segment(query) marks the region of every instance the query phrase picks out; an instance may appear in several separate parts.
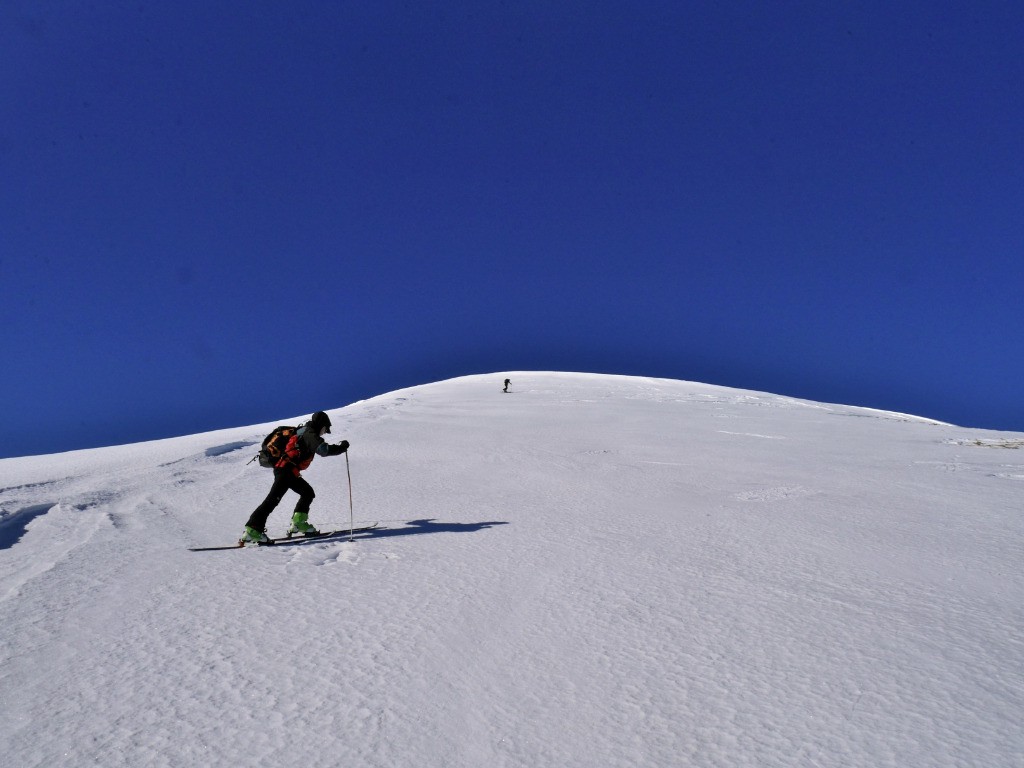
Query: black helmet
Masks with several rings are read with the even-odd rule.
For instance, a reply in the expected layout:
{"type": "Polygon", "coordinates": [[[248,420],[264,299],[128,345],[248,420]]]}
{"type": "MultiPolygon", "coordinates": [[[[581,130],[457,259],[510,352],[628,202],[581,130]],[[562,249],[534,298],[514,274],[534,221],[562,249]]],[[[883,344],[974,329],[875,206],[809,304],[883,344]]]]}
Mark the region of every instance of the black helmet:
{"type": "Polygon", "coordinates": [[[314,430],[319,431],[324,428],[326,428],[326,433],[330,433],[331,422],[327,414],[321,410],[312,415],[310,423],[314,430]]]}

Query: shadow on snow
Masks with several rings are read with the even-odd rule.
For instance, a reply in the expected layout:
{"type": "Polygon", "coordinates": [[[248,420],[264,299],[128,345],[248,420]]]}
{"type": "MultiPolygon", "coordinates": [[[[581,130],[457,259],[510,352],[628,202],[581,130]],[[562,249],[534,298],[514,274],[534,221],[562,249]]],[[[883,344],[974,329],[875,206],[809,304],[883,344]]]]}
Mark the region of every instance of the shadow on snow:
{"type": "Polygon", "coordinates": [[[404,528],[377,528],[362,534],[366,538],[383,538],[387,537],[436,533],[469,533],[476,532],[496,526],[509,524],[506,521],[495,521],[472,523],[438,523],[433,519],[407,520],[404,528]]]}
{"type": "Polygon", "coordinates": [[[0,517],[0,550],[9,549],[19,542],[26,532],[29,524],[35,519],[51,510],[56,504],[40,504],[24,508],[8,516],[0,517]]]}
{"type": "MultiPolygon", "coordinates": [[[[493,521],[473,523],[443,523],[437,522],[433,519],[421,519],[417,520],[405,521],[405,527],[394,528],[382,527],[355,533],[354,539],[375,539],[402,536],[441,533],[473,533],[496,526],[509,524],[507,521],[493,521]]],[[[347,540],[345,530],[340,528],[337,534],[326,538],[297,538],[281,542],[275,546],[295,546],[308,545],[333,541],[347,540]]]]}

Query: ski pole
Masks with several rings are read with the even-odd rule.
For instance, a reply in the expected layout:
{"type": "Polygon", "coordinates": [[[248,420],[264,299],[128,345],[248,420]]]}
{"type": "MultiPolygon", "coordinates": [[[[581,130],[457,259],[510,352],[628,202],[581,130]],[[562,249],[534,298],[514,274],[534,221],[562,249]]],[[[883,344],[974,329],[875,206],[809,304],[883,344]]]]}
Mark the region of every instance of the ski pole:
{"type": "Polygon", "coordinates": [[[354,516],[352,496],[352,486],[348,452],[345,452],[346,460],[346,469],[348,480],[348,484],[350,507],[350,532],[349,541],[351,542],[353,538],[354,524],[354,516]]]}

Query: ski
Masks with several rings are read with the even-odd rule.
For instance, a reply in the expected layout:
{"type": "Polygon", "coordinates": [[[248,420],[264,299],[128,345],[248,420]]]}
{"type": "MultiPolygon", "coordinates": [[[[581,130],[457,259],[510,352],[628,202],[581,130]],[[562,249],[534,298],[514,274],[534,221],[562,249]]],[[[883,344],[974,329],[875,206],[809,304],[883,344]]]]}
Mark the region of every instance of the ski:
{"type": "Polygon", "coordinates": [[[272,545],[291,542],[298,542],[310,539],[320,539],[334,537],[351,534],[361,533],[375,529],[378,525],[378,522],[368,525],[352,529],[348,528],[322,532],[310,535],[296,534],[271,539],[272,545]]]}
{"type": "Polygon", "coordinates": [[[205,551],[214,551],[238,549],[245,547],[241,542],[239,542],[232,545],[188,548],[190,549],[188,551],[198,552],[205,551]]]}
{"type": "MultiPolygon", "coordinates": [[[[265,543],[257,545],[262,547],[273,546],[280,546],[288,544],[296,544],[306,541],[312,541],[364,533],[375,529],[380,524],[375,523],[352,529],[342,529],[324,532],[312,535],[297,535],[274,538],[265,543]]],[[[239,542],[233,545],[189,548],[189,551],[197,552],[206,551],[219,551],[240,549],[246,546],[239,542]]]]}

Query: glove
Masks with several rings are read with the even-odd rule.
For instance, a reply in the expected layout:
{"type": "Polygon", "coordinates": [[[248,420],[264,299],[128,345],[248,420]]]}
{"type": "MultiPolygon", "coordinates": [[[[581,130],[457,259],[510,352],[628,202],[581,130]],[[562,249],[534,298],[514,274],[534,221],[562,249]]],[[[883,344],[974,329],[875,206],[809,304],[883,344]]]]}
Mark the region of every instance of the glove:
{"type": "Polygon", "coordinates": [[[349,441],[343,440],[336,446],[340,449],[340,453],[346,453],[350,445],[349,441]]]}

